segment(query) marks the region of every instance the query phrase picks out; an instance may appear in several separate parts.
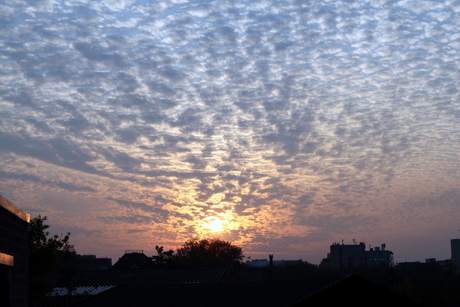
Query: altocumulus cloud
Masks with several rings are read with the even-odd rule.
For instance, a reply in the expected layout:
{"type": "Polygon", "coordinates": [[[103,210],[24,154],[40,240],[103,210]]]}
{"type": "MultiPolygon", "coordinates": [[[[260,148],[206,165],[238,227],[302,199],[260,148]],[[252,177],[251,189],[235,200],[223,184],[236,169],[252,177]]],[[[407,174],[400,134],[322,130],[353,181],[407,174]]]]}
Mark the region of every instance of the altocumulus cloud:
{"type": "Polygon", "coordinates": [[[204,222],[210,218],[224,219],[226,227],[218,236],[243,244],[248,253],[291,250],[304,255],[343,237],[383,241],[387,235],[432,232],[442,222],[444,232],[454,226],[460,209],[452,196],[459,194],[460,110],[459,92],[460,4],[456,1],[259,1],[93,1],[7,2],[1,5],[0,116],[0,193],[24,209],[52,216],[58,227],[70,226],[81,231],[75,246],[85,243],[85,248],[109,253],[126,248],[121,244],[178,244],[191,237],[210,234],[204,222]],[[71,207],[75,219],[68,219],[62,199],[85,205],[71,207]],[[142,231],[151,235],[149,242],[134,238],[142,231]]]}

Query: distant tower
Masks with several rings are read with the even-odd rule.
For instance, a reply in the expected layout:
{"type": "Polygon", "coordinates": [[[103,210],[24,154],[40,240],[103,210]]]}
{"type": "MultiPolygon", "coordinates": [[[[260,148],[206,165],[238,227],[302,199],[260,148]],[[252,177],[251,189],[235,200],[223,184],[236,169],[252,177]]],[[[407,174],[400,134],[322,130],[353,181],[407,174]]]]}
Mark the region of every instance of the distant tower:
{"type": "Polygon", "coordinates": [[[458,267],[456,268],[460,268],[460,239],[451,239],[451,259],[453,263],[458,267]]]}

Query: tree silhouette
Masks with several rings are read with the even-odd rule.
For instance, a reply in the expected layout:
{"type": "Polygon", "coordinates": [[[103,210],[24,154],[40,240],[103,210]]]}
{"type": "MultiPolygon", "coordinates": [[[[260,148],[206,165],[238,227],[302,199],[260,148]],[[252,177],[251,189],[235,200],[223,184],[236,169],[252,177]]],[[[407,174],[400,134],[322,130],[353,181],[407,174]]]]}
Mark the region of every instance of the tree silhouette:
{"type": "Polygon", "coordinates": [[[164,268],[173,267],[177,266],[177,258],[175,254],[174,255],[174,250],[171,249],[167,251],[164,251],[164,247],[163,246],[159,247],[157,244],[154,249],[157,251],[157,255],[152,257],[153,262],[159,267],[164,268]]]}
{"type": "Polygon", "coordinates": [[[47,217],[38,215],[38,217],[32,218],[28,226],[29,240],[29,283],[30,299],[33,303],[53,289],[53,284],[45,278],[48,274],[62,267],[70,256],[76,253],[73,247],[69,242],[70,233],[67,233],[64,237],[56,235],[50,237],[50,233],[47,230],[50,226],[45,223],[47,217]]]}
{"type": "Polygon", "coordinates": [[[186,241],[182,246],[177,249],[176,253],[172,250],[164,251],[163,247],[156,246],[157,255],[152,257],[152,260],[160,267],[191,266],[203,266],[226,265],[239,265],[244,257],[242,250],[242,247],[237,246],[230,242],[217,239],[202,239],[194,238],[186,241]]]}

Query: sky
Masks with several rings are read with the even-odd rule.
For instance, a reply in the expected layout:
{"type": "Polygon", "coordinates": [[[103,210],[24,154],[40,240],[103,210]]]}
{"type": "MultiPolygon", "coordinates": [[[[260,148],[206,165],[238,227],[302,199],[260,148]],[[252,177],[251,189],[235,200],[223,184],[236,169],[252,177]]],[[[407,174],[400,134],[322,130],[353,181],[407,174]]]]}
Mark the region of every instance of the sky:
{"type": "Polygon", "coordinates": [[[0,10],[0,194],[33,217],[47,215],[51,233],[69,233],[78,253],[118,259],[126,250],[141,249],[150,257],[156,245],[175,249],[190,238],[219,238],[241,245],[250,258],[301,259],[318,264],[334,242],[366,242],[367,248],[386,244],[397,262],[450,259],[450,239],[459,237],[460,218],[460,1],[330,1],[298,1],[76,0],[2,0],[0,10]]]}

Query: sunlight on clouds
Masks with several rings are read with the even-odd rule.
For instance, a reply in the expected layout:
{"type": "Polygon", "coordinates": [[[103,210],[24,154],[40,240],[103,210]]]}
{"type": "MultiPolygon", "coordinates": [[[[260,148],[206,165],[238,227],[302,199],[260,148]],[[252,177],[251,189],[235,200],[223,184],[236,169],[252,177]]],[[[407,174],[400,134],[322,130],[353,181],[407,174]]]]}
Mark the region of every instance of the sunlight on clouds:
{"type": "Polygon", "coordinates": [[[226,196],[222,193],[215,193],[217,194],[213,194],[210,198],[207,199],[207,203],[211,203],[218,206],[225,197],[226,196]]]}
{"type": "Polygon", "coordinates": [[[225,221],[215,217],[209,217],[205,219],[204,220],[205,223],[203,227],[214,232],[214,233],[223,231],[224,229],[225,221]]]}
{"type": "Polygon", "coordinates": [[[193,221],[195,230],[195,233],[189,233],[190,237],[196,236],[205,238],[206,237],[221,237],[233,241],[239,241],[240,237],[238,234],[241,230],[246,228],[244,219],[230,212],[225,212],[223,213],[213,214],[205,218],[193,221]]]}

